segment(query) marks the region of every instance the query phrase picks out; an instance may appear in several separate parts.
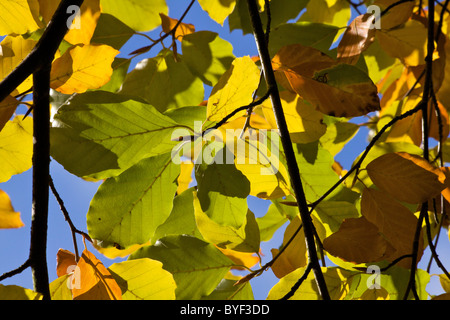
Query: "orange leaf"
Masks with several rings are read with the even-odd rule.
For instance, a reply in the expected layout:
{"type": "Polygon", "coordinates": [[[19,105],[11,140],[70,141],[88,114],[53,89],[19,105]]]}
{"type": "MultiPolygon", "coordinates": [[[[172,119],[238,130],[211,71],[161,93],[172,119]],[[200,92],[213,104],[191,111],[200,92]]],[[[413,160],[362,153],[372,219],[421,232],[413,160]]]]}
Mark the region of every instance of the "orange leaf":
{"type": "Polygon", "coordinates": [[[337,60],[340,62],[350,64],[356,64],[361,53],[369,47],[374,40],[376,29],[369,27],[372,25],[374,17],[370,14],[365,14],[357,17],[353,20],[345,32],[337,48],[337,60]]]}
{"type": "Polygon", "coordinates": [[[397,199],[409,203],[422,203],[435,196],[441,192],[446,186],[445,182],[446,178],[445,174],[439,169],[434,167],[427,161],[421,157],[402,152],[397,153],[389,153],[381,156],[372,161],[366,168],[369,176],[375,185],[386,192],[389,193],[397,199]]]}
{"type": "Polygon", "coordinates": [[[72,252],[66,250],[60,249],[57,254],[57,277],[61,277],[74,271],[77,264],[75,256],[72,252]]]}
{"type": "Polygon", "coordinates": [[[248,268],[252,268],[254,266],[260,261],[259,257],[254,255],[254,253],[240,252],[234,250],[221,248],[216,246],[220,251],[234,262],[236,266],[235,269],[241,269],[243,270],[244,268],[238,266],[244,266],[248,268]]]}
{"type": "Polygon", "coordinates": [[[80,286],[75,286],[72,290],[74,300],[122,300],[122,293],[119,286],[105,266],[91,253],[86,249],[85,249],[75,271],[74,277],[78,277],[80,286]]]}
{"type": "MultiPolygon", "coordinates": [[[[175,38],[181,41],[184,36],[195,32],[195,26],[191,24],[181,23],[180,23],[175,32],[175,38]]],[[[158,14],[160,15],[162,23],[162,28],[165,33],[170,33],[177,24],[179,20],[174,19],[169,17],[162,13],[158,14]]]]}

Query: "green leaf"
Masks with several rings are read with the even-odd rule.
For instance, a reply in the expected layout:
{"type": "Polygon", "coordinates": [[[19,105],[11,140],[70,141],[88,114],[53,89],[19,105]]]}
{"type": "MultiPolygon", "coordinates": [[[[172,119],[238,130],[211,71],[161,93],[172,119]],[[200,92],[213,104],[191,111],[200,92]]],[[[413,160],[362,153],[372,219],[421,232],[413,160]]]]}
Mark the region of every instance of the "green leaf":
{"type": "Polygon", "coordinates": [[[149,31],[161,25],[161,21],[159,16],[159,12],[168,15],[168,8],[165,0],[142,0],[138,1],[128,0],[101,0],[102,12],[110,14],[121,20],[124,23],[136,31],[144,32],[149,31]]]}
{"type": "Polygon", "coordinates": [[[324,238],[329,236],[333,233],[338,231],[342,223],[346,219],[353,218],[357,218],[361,216],[356,208],[354,204],[348,202],[340,201],[323,201],[315,208],[314,215],[321,222],[325,229],[326,233],[324,238]]]}
{"type": "Polygon", "coordinates": [[[216,288],[210,295],[206,297],[202,297],[202,300],[253,300],[254,298],[251,286],[249,282],[240,285],[236,285],[236,280],[223,279],[216,288]]]}
{"type": "Polygon", "coordinates": [[[13,285],[6,286],[0,284],[0,300],[11,300],[9,301],[18,300],[23,300],[21,301],[30,300],[42,300],[43,296],[40,294],[28,289],[13,285]]]}
{"type": "Polygon", "coordinates": [[[171,50],[164,50],[154,58],[141,60],[134,70],[129,73],[126,78],[120,93],[139,97],[155,107],[162,112],[166,111],[167,109],[198,105],[204,100],[204,89],[202,81],[193,75],[181,55],[177,55],[176,61],[171,50]]]}
{"type": "Polygon", "coordinates": [[[177,286],[176,293],[176,298],[180,300],[187,299],[195,300],[212,293],[217,286],[233,265],[233,263],[213,245],[200,240],[194,237],[186,236],[169,236],[161,239],[154,245],[145,247],[130,256],[130,259],[149,258],[163,262],[163,268],[173,274],[177,286]]]}
{"type": "Polygon", "coordinates": [[[185,63],[194,75],[200,77],[204,83],[210,86],[215,86],[221,77],[230,67],[232,62],[235,58],[233,54],[233,48],[230,43],[220,38],[217,33],[206,31],[202,31],[183,36],[182,47],[183,55],[185,63]]]}
{"type": "Polygon", "coordinates": [[[51,155],[70,172],[81,177],[88,177],[92,179],[102,179],[117,175],[144,158],[170,152],[177,143],[170,140],[173,130],[181,126],[169,118],[161,114],[152,106],[132,99],[126,96],[100,91],[96,91],[76,96],[58,110],[51,132],[51,155]]]}
{"type": "MultiPolygon", "coordinates": [[[[269,206],[267,213],[262,217],[256,219],[260,230],[261,241],[269,241],[277,230],[289,220],[286,216],[282,214],[282,213],[276,205],[277,204],[273,203],[269,206]]],[[[284,205],[278,205],[282,207],[284,205]]]]}
{"type": "MultiPolygon", "coordinates": [[[[270,0],[271,16],[271,23],[272,29],[283,23],[289,22],[287,20],[295,19],[305,7],[310,0],[298,0],[294,1],[290,0],[270,0]]],[[[230,31],[241,29],[244,34],[251,34],[253,31],[248,10],[247,4],[245,0],[238,0],[235,9],[229,18],[229,25],[230,31]]],[[[267,25],[267,13],[265,11],[261,13],[261,18],[263,25],[267,25]]],[[[271,32],[271,42],[273,40],[271,32]]]]}
{"type": "Polygon", "coordinates": [[[152,243],[159,239],[169,235],[189,235],[194,236],[200,239],[202,238],[201,234],[198,230],[196,223],[194,212],[194,198],[193,196],[194,188],[190,188],[174,198],[172,211],[166,221],[157,228],[153,237],[152,243]]]}
{"type": "Polygon", "coordinates": [[[290,23],[281,25],[271,32],[271,36],[269,44],[269,50],[272,56],[274,55],[284,46],[298,43],[315,48],[325,53],[327,53],[333,42],[339,29],[338,27],[320,23],[314,23],[303,21],[305,22],[290,23]]]}
{"type": "MultiPolygon", "coordinates": [[[[239,227],[235,227],[228,225],[223,225],[219,224],[210,218],[204,213],[202,209],[196,193],[194,193],[194,209],[197,226],[204,239],[216,245],[221,248],[244,252],[258,252],[259,250],[260,239],[259,228],[254,215],[250,210],[247,210],[246,221],[239,227]]],[[[232,205],[233,203],[233,199],[227,199],[232,205]]]]}
{"type": "Polygon", "coordinates": [[[111,273],[112,277],[115,279],[122,291],[122,300],[174,300],[176,285],[174,280],[172,274],[162,268],[162,263],[157,261],[146,258],[142,259],[132,260],[113,264],[108,269],[111,273]]]}
{"type": "Polygon", "coordinates": [[[113,73],[109,82],[102,87],[97,90],[103,91],[116,92],[121,88],[121,87],[126,77],[129,67],[131,61],[127,59],[121,58],[116,58],[113,63],[112,65],[113,71],[113,73]]]}
{"type": "Polygon", "coordinates": [[[135,31],[126,25],[115,17],[111,15],[106,13],[102,13],[99,18],[98,23],[93,36],[91,42],[95,43],[99,43],[106,44],[118,50],[120,50],[127,41],[134,35],[135,31]]]}
{"type": "Polygon", "coordinates": [[[171,160],[170,154],[163,155],[144,159],[117,177],[106,180],[100,187],[93,199],[87,215],[87,224],[89,233],[92,238],[102,241],[102,246],[107,247],[115,244],[124,247],[136,244],[144,244],[152,238],[156,228],[164,222],[170,214],[173,206],[173,200],[177,187],[175,181],[181,170],[171,160]]]}
{"type": "Polygon", "coordinates": [[[248,208],[246,199],[250,191],[250,183],[246,177],[237,169],[234,164],[223,164],[213,163],[209,165],[204,164],[196,166],[196,178],[198,185],[198,198],[200,202],[202,211],[211,219],[217,223],[224,226],[230,226],[236,228],[240,228],[244,222],[246,218],[248,208]]]}
{"type": "Polygon", "coordinates": [[[327,150],[322,148],[318,143],[312,143],[310,144],[297,145],[298,150],[297,157],[297,162],[300,170],[300,174],[304,189],[307,201],[313,202],[319,198],[335,184],[338,180],[337,174],[333,171],[332,166],[334,160],[332,155],[327,150]]]}
{"type": "MultiPolygon", "coordinates": [[[[359,125],[352,123],[344,121],[337,121],[327,125],[327,130],[325,134],[320,138],[320,144],[323,148],[327,150],[335,157],[345,146],[359,131],[359,125]]],[[[332,117],[325,116],[325,122],[332,117]]]]}

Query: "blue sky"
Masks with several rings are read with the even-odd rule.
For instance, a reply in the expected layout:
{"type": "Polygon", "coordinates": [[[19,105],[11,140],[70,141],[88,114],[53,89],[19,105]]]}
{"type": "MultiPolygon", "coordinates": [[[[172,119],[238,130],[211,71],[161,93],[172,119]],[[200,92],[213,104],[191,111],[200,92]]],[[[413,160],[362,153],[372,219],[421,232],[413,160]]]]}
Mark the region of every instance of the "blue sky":
{"type": "MultiPolygon", "coordinates": [[[[23,174],[14,177],[6,183],[0,185],[0,188],[7,192],[11,197],[15,210],[21,212],[25,227],[17,230],[1,230],[0,235],[0,274],[14,269],[23,263],[28,258],[31,218],[31,170],[23,174]]],[[[90,203],[100,184],[87,182],[68,173],[58,163],[52,161],[51,172],[55,185],[63,199],[73,221],[76,227],[82,230],[86,230],[86,215],[90,203]]],[[[210,30],[218,33],[224,39],[229,41],[234,47],[234,54],[238,57],[246,55],[258,55],[252,34],[243,36],[241,31],[230,32],[226,21],[223,27],[211,20],[196,2],[184,21],[194,24],[197,31],[204,30],[210,30]]],[[[50,204],[48,237],[48,264],[51,281],[56,279],[56,253],[61,248],[74,252],[70,230],[53,196],[50,194],[50,204]]],[[[352,161],[367,145],[366,135],[368,131],[362,130],[358,135],[337,158],[344,167],[348,169],[352,161]]],[[[252,280],[254,295],[256,299],[265,299],[270,289],[278,280],[269,269],[263,276],[252,280]]],[[[278,247],[282,241],[284,228],[281,228],[275,235],[271,242],[261,244],[264,257],[263,263],[271,259],[270,249],[278,247]]],[[[149,44],[145,37],[135,37],[122,48],[120,57],[129,57],[129,53],[136,49],[149,44]]],[[[31,272],[28,268],[23,274],[7,280],[1,284],[12,284],[32,288],[31,272]]],[[[170,9],[169,16],[176,18],[180,17],[190,1],[172,0],[167,0],[170,9]]],[[[267,211],[267,202],[251,198],[249,202],[249,208],[259,217],[267,211]]],[[[450,247],[447,235],[444,232],[437,251],[447,252],[450,247]]],[[[432,277],[432,284],[429,288],[436,294],[443,290],[435,291],[440,287],[437,283],[436,277],[432,277]]],[[[157,55],[159,49],[155,47],[146,57],[157,55]]],[[[101,259],[108,266],[114,262],[107,259],[101,259]]],[[[78,246],[81,252],[83,244],[79,236],[78,246]]],[[[157,38],[160,30],[151,33],[157,38]]],[[[422,260],[427,264],[429,253],[422,260]]],[[[89,244],[87,249],[96,252],[89,244]]],[[[440,270],[435,269],[431,272],[441,273],[440,270]]],[[[100,258],[101,254],[95,254],[100,258]]]]}

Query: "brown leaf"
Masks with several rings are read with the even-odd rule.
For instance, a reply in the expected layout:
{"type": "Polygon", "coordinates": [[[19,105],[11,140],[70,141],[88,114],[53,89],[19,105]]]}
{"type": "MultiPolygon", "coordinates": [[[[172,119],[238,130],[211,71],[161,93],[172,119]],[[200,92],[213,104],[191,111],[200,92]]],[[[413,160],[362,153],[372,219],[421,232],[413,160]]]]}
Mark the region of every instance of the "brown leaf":
{"type": "MultiPolygon", "coordinates": [[[[362,194],[361,207],[361,213],[366,219],[377,227],[379,231],[395,250],[384,258],[388,261],[392,261],[400,257],[411,253],[416,228],[418,221],[417,217],[407,208],[395,200],[390,194],[371,188],[365,188],[362,194]]],[[[411,263],[409,259],[403,259],[399,265],[409,267],[411,263]]],[[[423,249],[423,238],[420,238],[419,258],[421,257],[423,249]]]]}
{"type": "Polygon", "coordinates": [[[376,29],[370,29],[374,19],[374,16],[370,14],[364,14],[355,18],[348,27],[343,36],[337,48],[337,61],[343,63],[352,64],[356,64],[361,53],[369,47],[374,40],[376,29]]]}
{"type": "Polygon", "coordinates": [[[383,257],[388,249],[389,244],[380,234],[378,228],[364,217],[356,218],[345,219],[342,223],[339,230],[323,240],[324,249],[332,255],[340,258],[346,261],[356,263],[356,264],[374,262],[382,260],[383,257]]]}
{"type": "MultiPolygon", "coordinates": [[[[180,23],[175,32],[175,38],[179,40],[182,40],[183,36],[190,34],[195,32],[195,26],[191,24],[181,23],[180,23]]],[[[165,33],[170,33],[177,24],[179,20],[174,19],[169,17],[162,13],[158,14],[160,15],[162,23],[162,28],[165,33]]]]}
{"type": "Polygon", "coordinates": [[[446,186],[445,182],[446,178],[443,172],[437,168],[433,167],[430,163],[421,157],[402,152],[397,153],[389,153],[381,156],[372,161],[366,168],[369,176],[376,186],[395,197],[398,200],[414,204],[422,203],[430,199],[440,193],[446,186]]]}

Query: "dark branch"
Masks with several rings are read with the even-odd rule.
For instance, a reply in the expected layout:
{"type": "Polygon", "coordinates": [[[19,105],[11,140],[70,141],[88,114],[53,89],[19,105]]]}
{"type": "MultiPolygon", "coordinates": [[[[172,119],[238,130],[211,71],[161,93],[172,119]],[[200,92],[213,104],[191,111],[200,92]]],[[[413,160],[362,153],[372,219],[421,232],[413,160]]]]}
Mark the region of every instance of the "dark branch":
{"type": "Polygon", "coordinates": [[[266,41],[265,35],[259,13],[257,4],[255,0],[247,0],[248,7],[252,23],[255,38],[260,56],[267,85],[271,93],[271,99],[283,147],[285,153],[287,166],[293,190],[297,201],[301,219],[302,220],[308,252],[309,262],[314,273],[319,293],[324,300],[330,300],[330,298],[323,274],[320,266],[315,244],[314,233],[314,227],[309,212],[304,191],[300,177],[300,174],[285,118],[272,64],[266,41]]]}

